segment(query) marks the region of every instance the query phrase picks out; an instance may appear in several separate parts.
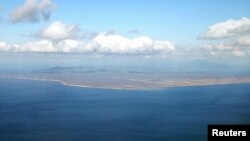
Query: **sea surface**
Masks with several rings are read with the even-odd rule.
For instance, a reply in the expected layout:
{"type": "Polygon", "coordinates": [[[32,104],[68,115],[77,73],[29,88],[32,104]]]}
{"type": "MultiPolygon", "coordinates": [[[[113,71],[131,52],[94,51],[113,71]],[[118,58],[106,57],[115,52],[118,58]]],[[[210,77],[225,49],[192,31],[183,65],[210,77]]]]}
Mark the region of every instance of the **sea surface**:
{"type": "Polygon", "coordinates": [[[82,88],[66,86],[59,83],[42,81],[10,79],[0,79],[0,140],[3,141],[207,141],[207,124],[250,124],[250,84],[224,85],[174,88],[170,88],[162,90],[142,91],[96,89],[92,88],[82,88]]]}

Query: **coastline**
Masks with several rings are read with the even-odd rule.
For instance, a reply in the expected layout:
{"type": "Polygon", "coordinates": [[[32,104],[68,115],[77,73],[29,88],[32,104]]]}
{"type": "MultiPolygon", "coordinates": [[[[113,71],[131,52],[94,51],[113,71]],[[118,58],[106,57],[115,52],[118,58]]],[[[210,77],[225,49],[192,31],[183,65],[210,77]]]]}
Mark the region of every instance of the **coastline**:
{"type": "Polygon", "coordinates": [[[70,84],[61,80],[51,79],[36,78],[24,77],[14,77],[4,76],[0,76],[0,78],[14,79],[27,80],[42,81],[46,81],[53,82],[61,84],[65,86],[74,87],[89,88],[93,88],[108,89],[121,90],[125,89],[123,90],[138,90],[136,89],[127,89],[116,87],[102,87],[88,86],[84,85],[70,84]]]}
{"type": "MultiPolygon", "coordinates": [[[[121,90],[160,90],[170,88],[183,87],[202,86],[221,85],[240,84],[246,83],[250,83],[250,78],[241,79],[239,78],[229,78],[220,80],[218,77],[218,81],[214,81],[217,79],[202,79],[198,80],[199,83],[198,84],[196,80],[189,79],[189,81],[180,83],[181,82],[180,80],[176,81],[169,81],[168,83],[163,81],[161,83],[157,82],[151,82],[151,83],[153,86],[148,87],[144,86],[137,86],[133,85],[129,86],[95,86],[89,85],[77,84],[66,82],[62,80],[49,78],[43,78],[19,76],[1,76],[0,74],[0,78],[15,79],[31,80],[40,81],[46,81],[59,83],[65,86],[75,87],[86,88],[97,88],[102,89],[121,90]]],[[[142,80],[138,80],[139,82],[142,80]]]]}

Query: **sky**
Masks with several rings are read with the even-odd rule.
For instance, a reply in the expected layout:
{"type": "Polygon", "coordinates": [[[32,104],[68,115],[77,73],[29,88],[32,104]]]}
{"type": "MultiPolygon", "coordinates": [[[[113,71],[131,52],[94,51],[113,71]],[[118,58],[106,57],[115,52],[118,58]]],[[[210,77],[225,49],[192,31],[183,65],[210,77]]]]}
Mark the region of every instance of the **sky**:
{"type": "Polygon", "coordinates": [[[20,52],[43,53],[78,53],[100,55],[114,55],[175,56],[188,56],[227,57],[232,59],[245,58],[249,58],[250,54],[250,17],[249,0],[219,0],[202,1],[196,0],[185,1],[167,0],[156,0],[152,1],[146,0],[130,0],[122,1],[108,0],[104,1],[96,0],[77,0],[73,1],[65,0],[17,0],[13,1],[5,0],[0,0],[0,52],[8,52],[15,53],[20,52]]]}

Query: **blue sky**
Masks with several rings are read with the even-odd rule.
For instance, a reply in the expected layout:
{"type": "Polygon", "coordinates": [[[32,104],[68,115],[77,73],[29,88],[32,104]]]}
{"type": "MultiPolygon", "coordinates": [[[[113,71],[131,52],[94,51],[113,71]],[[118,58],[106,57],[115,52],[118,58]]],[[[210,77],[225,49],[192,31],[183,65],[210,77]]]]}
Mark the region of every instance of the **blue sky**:
{"type": "Polygon", "coordinates": [[[23,44],[27,42],[40,40],[39,38],[31,36],[43,28],[57,21],[67,24],[73,24],[78,26],[82,32],[104,33],[113,30],[121,36],[128,38],[132,38],[136,36],[147,36],[154,40],[169,41],[179,46],[186,46],[190,45],[195,46],[206,44],[224,43],[226,40],[196,40],[201,33],[206,32],[208,27],[220,22],[224,22],[231,19],[238,21],[243,17],[250,18],[249,0],[219,0],[202,1],[196,0],[185,1],[167,0],[156,0],[152,1],[146,0],[130,0],[122,1],[108,0],[104,1],[96,0],[79,0],[75,1],[63,0],[54,0],[52,1],[56,6],[51,15],[50,19],[46,21],[42,20],[34,23],[28,22],[23,22],[11,23],[10,18],[11,13],[19,6],[24,5],[25,1],[21,0],[10,1],[8,0],[0,0],[0,5],[2,9],[0,13],[2,20],[0,24],[0,41],[8,43],[12,43],[23,44]],[[135,34],[129,34],[129,30],[135,30],[139,32],[135,34]]]}
{"type": "MultiPolygon", "coordinates": [[[[63,0],[55,0],[57,7],[56,11],[48,22],[58,20],[66,22],[79,24],[83,29],[101,31],[116,30],[122,34],[126,34],[129,30],[136,29],[145,34],[158,39],[167,39],[182,43],[193,43],[198,35],[207,28],[211,24],[229,19],[238,19],[242,17],[250,17],[250,12],[249,8],[250,2],[249,0],[240,1],[230,0],[223,0],[219,1],[215,0],[205,1],[194,0],[190,1],[186,1],[166,0],[167,1],[157,0],[152,1],[146,0],[128,0],[124,1],[110,0],[103,1],[95,0],[82,1],[82,0],[73,1],[63,0]]],[[[0,30],[5,34],[1,34],[1,39],[5,39],[10,41],[14,40],[21,40],[16,35],[34,31],[40,26],[46,24],[46,23],[31,24],[27,23],[12,25],[4,25],[0,26],[0,30]],[[16,39],[5,35],[14,34],[16,39]]],[[[5,0],[1,0],[1,4],[4,9],[4,14],[6,18],[12,9],[23,3],[23,0],[17,0],[13,1],[5,0]]]]}

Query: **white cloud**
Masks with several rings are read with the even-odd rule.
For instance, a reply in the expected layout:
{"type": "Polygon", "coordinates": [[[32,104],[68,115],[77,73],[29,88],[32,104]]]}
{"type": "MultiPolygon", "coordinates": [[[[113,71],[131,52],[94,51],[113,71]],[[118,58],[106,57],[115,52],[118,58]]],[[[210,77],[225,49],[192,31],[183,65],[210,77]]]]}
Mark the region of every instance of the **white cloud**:
{"type": "Polygon", "coordinates": [[[174,44],[168,41],[156,41],[150,38],[145,36],[137,37],[130,39],[120,35],[114,34],[109,34],[101,33],[94,38],[90,41],[86,43],[82,41],[70,39],[61,40],[57,42],[55,42],[48,40],[44,40],[36,42],[32,42],[26,43],[21,45],[9,44],[2,42],[0,42],[0,51],[3,52],[49,52],[78,53],[101,54],[99,55],[110,54],[115,54],[134,55],[141,54],[145,55],[158,54],[165,54],[174,52],[175,48],[174,44]]]}
{"type": "Polygon", "coordinates": [[[220,39],[224,38],[233,37],[241,35],[248,34],[250,33],[250,19],[243,17],[242,19],[236,20],[230,19],[226,21],[218,23],[215,24],[209,27],[208,28],[206,32],[201,35],[200,34],[200,38],[207,39],[220,39]]]}
{"type": "Polygon", "coordinates": [[[56,52],[56,48],[53,45],[51,41],[45,40],[41,40],[43,41],[34,42],[30,42],[23,45],[19,47],[16,51],[19,52],[19,51],[22,52],[56,52]]]}
{"type": "Polygon", "coordinates": [[[199,54],[214,56],[238,56],[236,57],[246,56],[247,54],[247,52],[248,48],[244,48],[240,46],[238,46],[234,44],[230,44],[220,43],[222,44],[212,45],[203,45],[202,47],[193,49],[193,52],[195,52],[199,54]]]}
{"type": "Polygon", "coordinates": [[[55,41],[67,39],[72,39],[77,37],[79,32],[79,27],[77,25],[73,24],[65,24],[59,21],[56,21],[50,25],[41,29],[37,34],[38,37],[51,40],[57,40],[55,41]]]}
{"type": "Polygon", "coordinates": [[[9,44],[2,42],[0,42],[0,51],[3,52],[56,52],[56,50],[53,45],[52,42],[51,42],[47,40],[40,40],[42,41],[34,42],[29,42],[21,45],[15,44],[9,44]]]}
{"type": "Polygon", "coordinates": [[[150,38],[145,36],[138,37],[132,38],[134,39],[129,39],[120,35],[112,34],[113,35],[107,34],[98,34],[92,41],[86,45],[87,49],[93,49],[91,50],[106,54],[133,54],[143,54],[158,53],[162,53],[171,52],[175,51],[175,47],[173,43],[166,41],[155,41],[150,38]]]}
{"type": "Polygon", "coordinates": [[[26,2],[22,5],[16,8],[11,14],[11,21],[12,23],[23,22],[37,22],[41,20],[41,19],[46,20],[48,20],[49,19],[52,12],[55,8],[56,7],[54,3],[50,0],[38,0],[40,1],[34,0],[26,0],[26,2]]]}
{"type": "Polygon", "coordinates": [[[245,56],[247,54],[243,51],[232,51],[232,55],[237,56],[245,56]]]}
{"type": "Polygon", "coordinates": [[[7,51],[8,48],[6,43],[4,42],[0,42],[0,51],[7,51]]]}
{"type": "Polygon", "coordinates": [[[114,30],[105,33],[101,33],[94,36],[89,40],[85,42],[77,40],[79,36],[79,29],[78,25],[72,24],[67,24],[57,21],[48,26],[41,29],[36,35],[40,38],[53,41],[56,41],[55,48],[60,52],[88,52],[106,54],[139,54],[162,53],[171,52],[175,51],[175,47],[173,43],[166,41],[155,41],[150,38],[145,36],[137,37],[130,39],[126,37],[116,34],[114,30]]]}
{"type": "Polygon", "coordinates": [[[250,46],[250,36],[244,36],[239,38],[238,38],[236,42],[240,45],[245,46],[250,46]]]}
{"type": "Polygon", "coordinates": [[[217,39],[222,43],[211,45],[205,45],[201,47],[200,47],[198,52],[202,54],[214,55],[225,56],[231,55],[236,56],[246,56],[248,53],[249,48],[250,44],[250,19],[243,17],[242,19],[236,20],[231,19],[223,22],[217,23],[209,27],[208,28],[208,29],[204,34],[200,36],[200,38],[207,39],[217,39]]]}
{"type": "Polygon", "coordinates": [[[59,52],[65,52],[63,53],[71,52],[75,52],[84,53],[85,51],[83,50],[84,46],[84,43],[80,41],[69,39],[65,39],[67,40],[63,40],[59,42],[57,42],[59,43],[55,45],[55,47],[58,51],[59,52]]]}
{"type": "Polygon", "coordinates": [[[0,52],[16,52],[16,49],[20,47],[19,46],[18,44],[8,44],[4,42],[0,42],[0,52]]]}
{"type": "Polygon", "coordinates": [[[230,51],[234,49],[235,47],[231,45],[224,44],[222,43],[223,44],[213,45],[205,45],[202,47],[204,50],[219,51],[230,51]]]}

